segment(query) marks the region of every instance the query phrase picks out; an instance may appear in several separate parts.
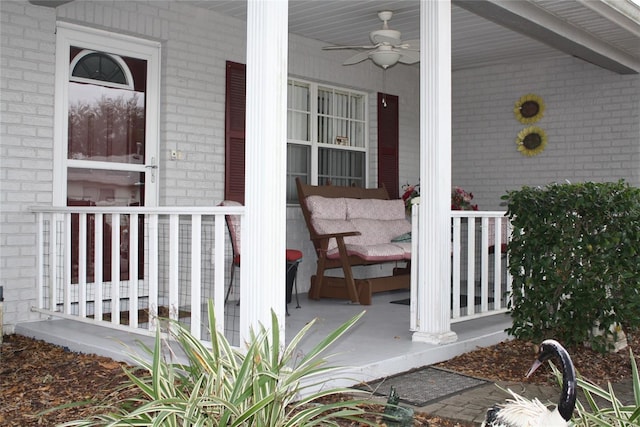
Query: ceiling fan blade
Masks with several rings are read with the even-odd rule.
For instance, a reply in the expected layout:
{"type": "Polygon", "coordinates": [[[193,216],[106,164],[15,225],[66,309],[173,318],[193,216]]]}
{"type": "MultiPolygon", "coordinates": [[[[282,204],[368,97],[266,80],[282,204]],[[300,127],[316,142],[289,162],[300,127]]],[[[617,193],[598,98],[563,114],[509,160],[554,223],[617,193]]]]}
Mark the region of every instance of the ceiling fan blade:
{"type": "Polygon", "coordinates": [[[414,39],[410,40],[406,40],[402,42],[402,45],[407,47],[403,47],[403,48],[415,50],[419,50],[420,46],[420,40],[418,39],[414,39]]]}
{"type": "Polygon", "coordinates": [[[372,45],[370,46],[326,46],[321,49],[326,50],[332,50],[351,49],[374,49],[378,47],[378,45],[372,45]]]}
{"type": "Polygon", "coordinates": [[[401,55],[399,59],[399,62],[405,64],[414,64],[419,62],[420,60],[420,53],[415,51],[404,50],[397,52],[401,55]]]}
{"type": "Polygon", "coordinates": [[[369,58],[369,56],[371,52],[362,52],[354,55],[343,62],[343,65],[352,65],[363,61],[369,58]]]}

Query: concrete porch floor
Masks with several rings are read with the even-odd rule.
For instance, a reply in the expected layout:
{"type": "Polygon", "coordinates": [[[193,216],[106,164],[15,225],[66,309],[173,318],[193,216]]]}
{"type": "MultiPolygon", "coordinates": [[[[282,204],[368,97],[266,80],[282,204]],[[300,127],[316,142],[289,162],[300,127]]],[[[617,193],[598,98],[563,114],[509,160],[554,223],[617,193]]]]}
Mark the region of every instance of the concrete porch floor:
{"type": "MultiPolygon", "coordinates": [[[[504,330],[510,323],[510,319],[506,313],[452,324],[452,329],[458,336],[457,341],[449,344],[437,345],[412,341],[409,329],[409,306],[389,303],[391,301],[408,298],[408,292],[394,292],[375,295],[371,306],[356,305],[337,300],[309,301],[304,293],[300,295],[301,309],[296,309],[295,297],[289,307],[290,316],[286,317],[286,336],[289,341],[306,324],[314,318],[318,319],[297,349],[302,353],[308,351],[332,331],[356,314],[365,310],[365,316],[331,348],[324,355],[329,365],[343,368],[339,374],[333,373],[324,386],[350,386],[362,381],[371,381],[418,367],[433,364],[480,347],[488,346],[509,339],[504,330]]],[[[131,362],[129,354],[140,352],[139,340],[149,345],[154,341],[152,337],[98,326],[87,323],[63,319],[52,319],[19,324],[15,328],[16,333],[67,347],[73,351],[98,354],[122,361],[131,362]]]]}

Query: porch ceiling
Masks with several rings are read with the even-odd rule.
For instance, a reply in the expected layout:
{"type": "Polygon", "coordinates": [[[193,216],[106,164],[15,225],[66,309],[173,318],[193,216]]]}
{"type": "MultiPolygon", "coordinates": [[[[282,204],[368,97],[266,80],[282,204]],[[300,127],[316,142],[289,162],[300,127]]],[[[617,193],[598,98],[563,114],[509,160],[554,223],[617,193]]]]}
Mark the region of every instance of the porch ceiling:
{"type": "MultiPolygon", "coordinates": [[[[488,0],[452,0],[452,66],[455,71],[489,65],[572,55],[610,70],[624,74],[640,72],[640,6],[632,0],[534,0],[510,1],[488,0]]],[[[339,1],[289,0],[289,27],[291,33],[318,40],[330,45],[369,45],[368,32],[382,27],[376,13],[381,10],[393,10],[394,14],[390,22],[390,27],[401,31],[403,40],[419,39],[419,0],[391,1],[339,1]]],[[[193,0],[196,6],[244,20],[246,19],[246,1],[215,1],[193,0]]],[[[337,56],[348,58],[353,50],[332,52],[337,56]]]]}

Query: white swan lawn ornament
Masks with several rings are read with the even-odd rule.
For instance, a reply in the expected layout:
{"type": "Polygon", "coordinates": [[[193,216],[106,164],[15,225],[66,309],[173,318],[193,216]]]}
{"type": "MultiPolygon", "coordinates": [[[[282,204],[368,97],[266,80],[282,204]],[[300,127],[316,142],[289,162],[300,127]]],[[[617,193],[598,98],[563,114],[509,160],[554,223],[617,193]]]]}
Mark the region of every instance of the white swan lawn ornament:
{"type": "Polygon", "coordinates": [[[557,341],[548,339],[541,343],[537,359],[532,366],[526,376],[530,376],[545,362],[556,355],[560,360],[562,375],[562,392],[556,408],[552,412],[537,399],[529,400],[509,390],[513,398],[507,400],[506,404],[494,405],[487,413],[486,418],[482,425],[484,427],[561,427],[568,426],[575,406],[577,386],[575,370],[569,354],[557,341]]]}

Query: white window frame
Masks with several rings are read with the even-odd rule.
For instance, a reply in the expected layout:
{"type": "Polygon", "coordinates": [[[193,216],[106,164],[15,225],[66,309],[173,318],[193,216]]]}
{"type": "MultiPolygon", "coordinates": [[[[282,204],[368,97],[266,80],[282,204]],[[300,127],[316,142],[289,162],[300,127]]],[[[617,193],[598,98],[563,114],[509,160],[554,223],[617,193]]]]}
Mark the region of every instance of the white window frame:
{"type": "MultiPolygon", "coordinates": [[[[304,145],[310,147],[310,167],[309,178],[312,185],[318,185],[318,153],[320,148],[326,148],[358,152],[364,152],[364,184],[368,187],[369,177],[369,156],[370,152],[369,141],[369,97],[368,93],[344,87],[305,80],[303,79],[290,77],[288,80],[288,85],[295,84],[299,84],[309,88],[309,121],[309,131],[310,141],[298,140],[287,137],[287,144],[304,145]],[[362,120],[364,139],[362,147],[354,146],[345,146],[335,143],[322,143],[318,141],[318,117],[320,116],[318,112],[318,89],[327,89],[350,95],[362,96],[362,100],[363,116],[362,120]]],[[[303,110],[293,109],[288,104],[287,111],[303,112],[303,110]]],[[[347,119],[353,121],[361,121],[354,119],[347,119]]]]}

